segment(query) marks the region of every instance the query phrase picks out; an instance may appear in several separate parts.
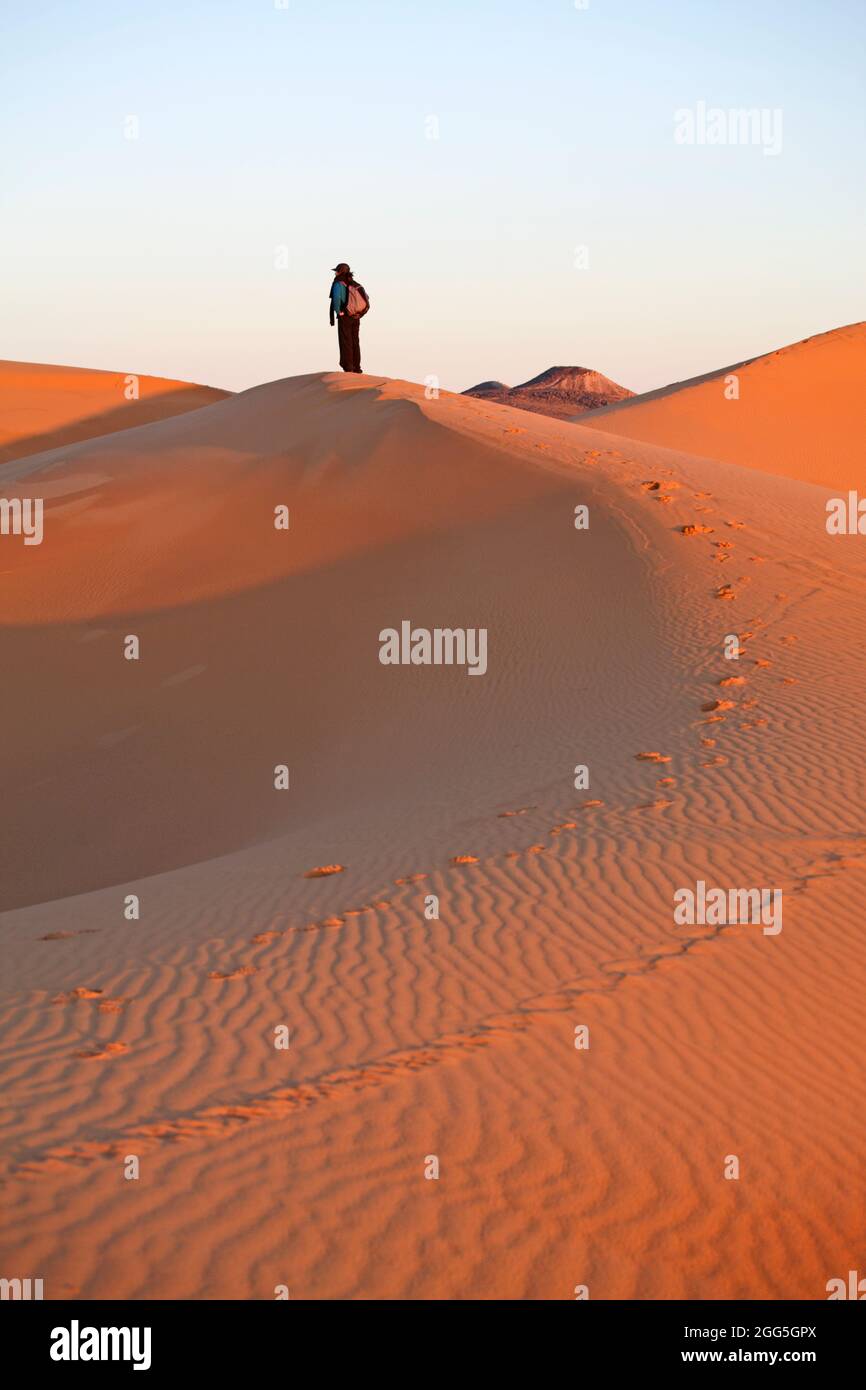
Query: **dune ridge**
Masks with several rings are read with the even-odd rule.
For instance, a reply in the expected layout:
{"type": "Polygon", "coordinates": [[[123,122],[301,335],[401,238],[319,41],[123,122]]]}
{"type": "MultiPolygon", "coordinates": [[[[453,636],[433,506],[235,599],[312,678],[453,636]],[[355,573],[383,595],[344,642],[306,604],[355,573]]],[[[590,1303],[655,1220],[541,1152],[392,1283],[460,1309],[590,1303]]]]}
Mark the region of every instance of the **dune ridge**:
{"type": "Polygon", "coordinates": [[[145,375],[11,361],[0,361],[0,464],[16,459],[169,417],[213,403],[232,394],[219,389],[145,375]]]}
{"type": "Polygon", "coordinates": [[[866,471],[855,445],[862,423],[863,378],[866,361],[866,322],[859,322],[802,340],[775,351],[602,408],[593,417],[594,428],[630,439],[658,444],[827,487],[865,487],[866,471]]]}

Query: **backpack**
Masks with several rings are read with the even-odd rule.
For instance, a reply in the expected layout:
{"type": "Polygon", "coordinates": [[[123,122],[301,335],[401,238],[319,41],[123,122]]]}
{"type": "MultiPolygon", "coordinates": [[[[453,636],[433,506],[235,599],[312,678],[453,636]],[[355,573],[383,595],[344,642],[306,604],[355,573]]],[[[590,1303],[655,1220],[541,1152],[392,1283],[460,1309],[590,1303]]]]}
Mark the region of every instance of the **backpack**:
{"type": "Polygon", "coordinates": [[[350,316],[362,317],[369,309],[370,305],[369,299],[363,286],[353,281],[347,285],[347,300],[345,312],[350,316]]]}

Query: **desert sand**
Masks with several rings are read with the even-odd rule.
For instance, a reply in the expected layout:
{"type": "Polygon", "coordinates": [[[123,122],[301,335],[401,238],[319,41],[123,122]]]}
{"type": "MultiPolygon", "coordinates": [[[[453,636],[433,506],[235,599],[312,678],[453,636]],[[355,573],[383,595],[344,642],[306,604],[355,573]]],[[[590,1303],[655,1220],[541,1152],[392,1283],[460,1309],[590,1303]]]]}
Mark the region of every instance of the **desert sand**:
{"type": "Polygon", "coordinates": [[[0,360],[0,463],[179,414],[225,398],[230,392],[179,381],[142,375],[0,360]]]}
{"type": "Polygon", "coordinates": [[[45,1279],[45,1297],[271,1299],[282,1284],[294,1299],[570,1298],[584,1285],[592,1298],[826,1298],[826,1281],[862,1264],[866,1070],[861,1040],[866,954],[860,895],[866,885],[862,694],[866,676],[866,540],[826,534],[826,498],[858,482],[864,395],[830,388],[863,374],[864,332],[858,325],[744,367],[740,403],[724,402],[720,381],[663,398],[609,412],[590,427],[380,377],[319,374],[270,383],[177,416],[30,455],[0,470],[0,495],[45,498],[43,545],[0,536],[4,687],[2,935],[3,1272],[45,1279]],[[488,629],[488,668],[381,665],[379,633],[402,623],[488,629]],[[697,882],[783,890],[784,927],[677,925],[673,894],[697,882]],[[722,437],[728,409],[750,413],[722,437]],[[289,507],[289,530],[274,528],[276,507],[289,507]]]}
{"type": "Polygon", "coordinates": [[[866,323],[860,322],[798,342],[742,363],[601,408],[593,417],[593,427],[636,440],[653,443],[832,488],[864,487],[866,467],[857,444],[862,429],[866,323]]]}

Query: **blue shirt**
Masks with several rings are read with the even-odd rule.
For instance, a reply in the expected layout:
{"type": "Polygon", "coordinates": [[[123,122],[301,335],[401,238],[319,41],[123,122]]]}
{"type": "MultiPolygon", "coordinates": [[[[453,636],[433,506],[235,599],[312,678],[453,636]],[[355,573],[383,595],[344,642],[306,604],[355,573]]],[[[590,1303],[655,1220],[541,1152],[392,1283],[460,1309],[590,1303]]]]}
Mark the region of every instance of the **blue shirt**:
{"type": "Polygon", "coordinates": [[[345,309],[348,297],[346,285],[340,281],[335,281],[332,286],[331,295],[331,301],[332,307],[335,317],[345,309]]]}

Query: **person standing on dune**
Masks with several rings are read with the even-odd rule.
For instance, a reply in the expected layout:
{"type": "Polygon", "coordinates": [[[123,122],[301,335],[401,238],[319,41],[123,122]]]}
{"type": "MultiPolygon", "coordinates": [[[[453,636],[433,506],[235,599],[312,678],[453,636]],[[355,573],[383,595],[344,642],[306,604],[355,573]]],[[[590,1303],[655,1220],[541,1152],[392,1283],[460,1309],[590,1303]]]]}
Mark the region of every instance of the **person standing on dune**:
{"type": "Polygon", "coordinates": [[[330,290],[330,323],[332,327],[337,320],[340,364],[343,371],[361,373],[360,342],[360,318],[369,311],[370,301],[363,287],[355,281],[348,263],[339,263],[334,269],[335,277],[330,290]]]}

